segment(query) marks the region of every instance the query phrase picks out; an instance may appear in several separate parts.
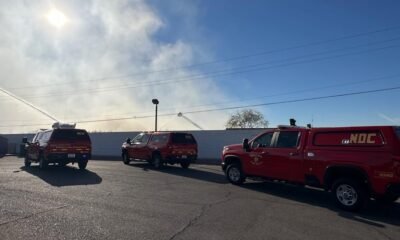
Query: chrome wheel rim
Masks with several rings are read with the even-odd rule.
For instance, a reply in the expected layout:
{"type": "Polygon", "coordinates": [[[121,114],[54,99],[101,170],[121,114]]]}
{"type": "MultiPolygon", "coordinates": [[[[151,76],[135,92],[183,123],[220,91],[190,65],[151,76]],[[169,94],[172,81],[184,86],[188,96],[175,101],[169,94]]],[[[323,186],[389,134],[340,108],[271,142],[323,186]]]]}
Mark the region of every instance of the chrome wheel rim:
{"type": "Polygon", "coordinates": [[[357,202],[358,196],[357,192],[356,191],[351,185],[346,184],[342,184],[338,186],[336,190],[336,196],[340,203],[346,206],[352,206],[357,202]]]}
{"type": "Polygon", "coordinates": [[[231,167],[229,170],[228,174],[229,178],[230,179],[234,182],[238,182],[240,179],[241,175],[240,170],[236,167],[231,167]]]}

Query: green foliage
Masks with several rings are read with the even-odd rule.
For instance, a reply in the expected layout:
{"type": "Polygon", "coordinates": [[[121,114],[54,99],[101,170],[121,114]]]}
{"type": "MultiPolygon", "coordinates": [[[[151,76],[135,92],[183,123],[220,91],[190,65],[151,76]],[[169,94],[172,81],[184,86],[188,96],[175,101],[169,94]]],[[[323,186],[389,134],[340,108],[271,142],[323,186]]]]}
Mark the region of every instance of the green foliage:
{"type": "Polygon", "coordinates": [[[264,128],[268,127],[268,121],[264,119],[264,117],[262,113],[258,111],[251,109],[246,109],[239,111],[232,115],[227,122],[226,125],[227,128],[264,128]]]}

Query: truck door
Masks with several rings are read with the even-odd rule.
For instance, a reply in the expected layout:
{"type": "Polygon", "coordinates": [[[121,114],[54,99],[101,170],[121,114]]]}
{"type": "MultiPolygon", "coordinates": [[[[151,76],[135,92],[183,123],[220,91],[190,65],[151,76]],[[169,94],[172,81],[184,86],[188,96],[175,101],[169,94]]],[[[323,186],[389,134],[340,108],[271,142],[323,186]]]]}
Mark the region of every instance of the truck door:
{"type": "Polygon", "coordinates": [[[264,169],[263,170],[267,176],[277,179],[287,180],[292,181],[301,181],[305,178],[302,173],[303,171],[303,165],[302,143],[305,136],[302,136],[303,131],[295,130],[283,130],[277,131],[271,148],[267,149],[264,153],[264,158],[265,164],[263,165],[264,169]]]}
{"type": "Polygon", "coordinates": [[[131,144],[127,145],[127,147],[126,147],[129,157],[133,159],[139,159],[138,156],[139,158],[138,152],[137,152],[143,137],[144,133],[141,133],[137,135],[131,140],[131,144]]]}
{"type": "Polygon", "coordinates": [[[134,159],[145,159],[147,160],[149,149],[147,144],[151,134],[143,133],[141,137],[137,139],[135,138],[132,146],[133,146],[134,159]]]}
{"type": "Polygon", "coordinates": [[[31,143],[29,143],[29,145],[27,149],[27,153],[30,159],[38,160],[40,149],[39,141],[41,138],[43,134],[43,132],[38,132],[34,137],[31,143]]]}
{"type": "Polygon", "coordinates": [[[245,173],[249,175],[260,176],[266,176],[264,169],[266,168],[267,161],[266,156],[267,151],[268,153],[271,146],[274,132],[268,132],[259,136],[250,143],[250,151],[245,154],[245,158],[243,162],[244,166],[245,173]]]}

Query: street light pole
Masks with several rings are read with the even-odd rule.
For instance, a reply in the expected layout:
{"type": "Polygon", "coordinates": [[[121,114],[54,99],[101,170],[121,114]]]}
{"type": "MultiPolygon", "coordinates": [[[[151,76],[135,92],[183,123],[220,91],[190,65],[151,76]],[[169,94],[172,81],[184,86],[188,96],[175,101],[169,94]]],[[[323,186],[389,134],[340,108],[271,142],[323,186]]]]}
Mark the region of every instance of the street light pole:
{"type": "Polygon", "coordinates": [[[155,132],[157,132],[157,120],[158,110],[158,106],[159,102],[158,99],[152,99],[152,103],[155,104],[155,132]]]}

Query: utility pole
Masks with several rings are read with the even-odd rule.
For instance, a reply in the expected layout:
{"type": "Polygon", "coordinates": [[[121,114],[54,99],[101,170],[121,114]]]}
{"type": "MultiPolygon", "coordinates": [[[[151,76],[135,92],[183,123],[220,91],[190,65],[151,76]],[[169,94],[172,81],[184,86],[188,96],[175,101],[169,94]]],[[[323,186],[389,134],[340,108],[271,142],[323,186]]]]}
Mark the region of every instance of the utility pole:
{"type": "Polygon", "coordinates": [[[152,99],[152,103],[155,104],[155,132],[157,132],[157,120],[158,110],[158,106],[159,102],[158,99],[152,99]]]}

